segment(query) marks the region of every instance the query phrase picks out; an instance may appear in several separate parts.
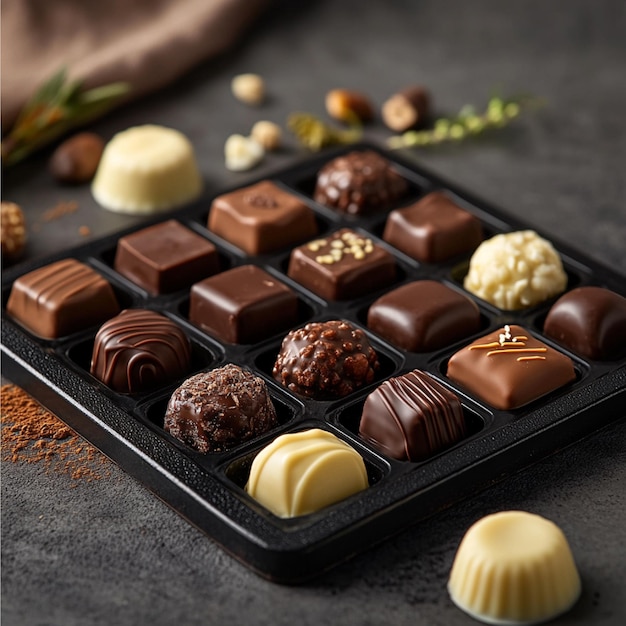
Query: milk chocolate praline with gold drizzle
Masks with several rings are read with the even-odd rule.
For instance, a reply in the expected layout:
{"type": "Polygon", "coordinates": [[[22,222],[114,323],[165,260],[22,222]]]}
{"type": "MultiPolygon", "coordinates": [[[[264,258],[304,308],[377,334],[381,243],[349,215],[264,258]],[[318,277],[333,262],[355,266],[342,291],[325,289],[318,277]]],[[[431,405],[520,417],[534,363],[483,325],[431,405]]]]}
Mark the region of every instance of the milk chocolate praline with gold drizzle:
{"type": "Polygon", "coordinates": [[[575,372],[572,360],[568,357],[535,338],[522,327],[516,325],[506,326],[480,338],[452,355],[448,363],[447,376],[467,390],[497,409],[509,410],[522,406],[574,380],[575,372]]]}
{"type": "Polygon", "coordinates": [[[116,296],[109,282],[89,266],[74,259],[64,259],[32,271],[20,277],[14,282],[7,304],[7,312],[16,320],[31,332],[43,338],[54,339],[74,333],[103,322],[117,314],[120,309],[116,296]]]}
{"type": "Polygon", "coordinates": [[[127,309],[101,326],[95,338],[91,364],[91,373],[110,388],[121,393],[136,393],[150,391],[171,383],[188,373],[191,367],[191,347],[189,339],[178,325],[167,317],[154,311],[141,309],[127,309]]]}

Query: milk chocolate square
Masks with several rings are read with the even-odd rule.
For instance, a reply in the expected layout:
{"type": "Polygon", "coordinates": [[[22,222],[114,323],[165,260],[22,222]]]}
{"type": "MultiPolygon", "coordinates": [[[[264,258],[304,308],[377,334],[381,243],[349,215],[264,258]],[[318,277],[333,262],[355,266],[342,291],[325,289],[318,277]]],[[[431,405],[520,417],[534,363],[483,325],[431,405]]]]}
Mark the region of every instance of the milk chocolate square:
{"type": "Polygon", "coordinates": [[[43,338],[52,339],[71,334],[101,323],[117,314],[120,309],[116,296],[109,282],[92,268],[74,259],[65,259],[32,271],[20,277],[14,282],[7,304],[7,312],[28,330],[43,338]]]}
{"type": "Polygon", "coordinates": [[[452,355],[448,362],[447,377],[496,409],[507,410],[517,408],[535,400],[575,379],[575,372],[572,360],[568,357],[535,338],[522,327],[515,325],[505,326],[476,340],[452,355]]]}
{"type": "Polygon", "coordinates": [[[403,285],[385,294],[375,301],[369,308],[367,322],[369,328],[399,348],[415,352],[424,352],[441,348],[478,331],[480,327],[480,315],[478,307],[471,299],[439,282],[430,280],[420,280],[403,285]]]}
{"type": "Polygon", "coordinates": [[[213,200],[208,221],[208,228],[227,241],[240,248],[250,255],[257,255],[281,250],[314,236],[318,232],[313,210],[293,195],[267,180],[251,186],[218,196],[213,200]]]}
{"type": "Polygon", "coordinates": [[[288,270],[288,275],[293,279],[323,298],[330,300],[341,300],[355,298],[390,284],[396,278],[396,269],[394,257],[382,247],[376,244],[368,237],[350,229],[344,228],[324,238],[311,241],[294,249],[291,254],[288,270]]]}
{"type": "Polygon", "coordinates": [[[474,250],[484,238],[481,222],[474,216],[457,205],[446,194],[439,192],[432,192],[410,206],[391,211],[386,222],[383,239],[409,256],[419,261],[430,263],[441,262],[458,255],[474,250]]]}
{"type": "Polygon", "coordinates": [[[169,293],[188,287],[193,283],[219,271],[219,259],[217,249],[212,243],[176,220],[169,220],[143,229],[123,237],[118,242],[114,264],[115,270],[153,295],[169,293]]]}
{"type": "Polygon", "coordinates": [[[230,343],[242,344],[260,341],[295,324],[298,317],[298,298],[291,289],[262,269],[252,265],[245,265],[218,274],[193,285],[191,289],[189,319],[218,338],[230,343]]]}

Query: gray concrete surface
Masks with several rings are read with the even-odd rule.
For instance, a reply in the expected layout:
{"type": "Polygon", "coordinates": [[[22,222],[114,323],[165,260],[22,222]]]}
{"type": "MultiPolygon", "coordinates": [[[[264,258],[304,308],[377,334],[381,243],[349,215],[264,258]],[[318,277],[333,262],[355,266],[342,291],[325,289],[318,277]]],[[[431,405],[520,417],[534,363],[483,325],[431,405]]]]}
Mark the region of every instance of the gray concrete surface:
{"type": "MultiPolygon", "coordinates": [[[[481,106],[496,89],[504,95],[525,92],[544,98],[543,108],[526,114],[508,129],[461,144],[411,152],[409,156],[455,182],[626,275],[626,134],[623,111],[626,98],[626,9],[620,0],[505,3],[501,1],[347,1],[341,2],[277,3],[232,52],[199,67],[166,90],[117,111],[92,126],[106,137],[131,125],[150,122],[173,126],[192,137],[208,187],[218,189],[261,176],[305,156],[292,142],[252,172],[238,175],[223,169],[223,142],[230,133],[245,132],[261,117],[283,123],[289,111],[306,110],[323,115],[323,95],[337,85],[365,90],[378,103],[400,87],[419,81],[431,88],[438,111],[453,112],[468,102],[481,106]],[[271,97],[258,111],[233,103],[228,87],[232,76],[248,70],[264,75],[271,97]]],[[[545,460],[301,587],[283,587],[264,581],[233,560],[114,465],[108,479],[86,483],[43,472],[40,466],[2,463],[2,621],[6,625],[186,624],[364,624],[459,625],[476,623],[453,606],[444,588],[455,550],[466,528],[476,519],[496,510],[515,508],[537,512],[558,522],[570,540],[583,578],[584,594],[572,612],[554,622],[560,624],[622,624],[626,618],[626,426],[623,421],[545,460]]],[[[28,245],[30,259],[86,241],[78,227],[88,225],[94,238],[131,225],[136,219],[109,214],[95,206],[88,189],[56,186],[45,169],[46,152],[4,175],[2,197],[21,203],[31,224],[39,224],[28,245]],[[80,209],[69,217],[43,224],[41,215],[59,201],[77,200],[80,209]]],[[[371,127],[366,138],[382,141],[390,134],[381,126],[371,127]]]]}

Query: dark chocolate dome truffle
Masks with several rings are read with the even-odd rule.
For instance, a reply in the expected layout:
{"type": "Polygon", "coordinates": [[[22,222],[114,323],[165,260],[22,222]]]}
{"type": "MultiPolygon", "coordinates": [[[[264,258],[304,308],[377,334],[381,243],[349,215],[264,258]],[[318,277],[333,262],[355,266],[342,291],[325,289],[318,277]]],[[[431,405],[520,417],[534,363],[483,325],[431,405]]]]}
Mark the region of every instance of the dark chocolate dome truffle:
{"type": "Polygon", "coordinates": [[[342,320],[333,320],[325,322],[313,322],[290,332],[284,339],[273,369],[273,377],[290,390],[301,395],[319,400],[341,398],[361,387],[372,382],[379,365],[377,354],[370,345],[366,335],[363,331],[342,320]]]}
{"type": "Polygon", "coordinates": [[[91,373],[109,387],[121,393],[135,393],[149,391],[170,383],[185,375],[191,369],[191,346],[189,340],[181,328],[174,322],[165,316],[150,310],[136,309],[127,309],[103,324],[96,335],[92,354],[91,373]]]}
{"type": "Polygon", "coordinates": [[[385,209],[406,194],[408,190],[408,183],[391,165],[387,159],[371,149],[363,151],[354,151],[336,158],[324,165],[318,174],[314,196],[315,201],[344,213],[359,215],[380,209],[385,209]]]}
{"type": "Polygon", "coordinates": [[[278,425],[276,413],[264,381],[232,363],[211,371],[199,373],[186,380],[174,392],[169,401],[165,416],[164,427],[170,434],[196,450],[203,453],[224,451],[264,433],[278,425]]]}

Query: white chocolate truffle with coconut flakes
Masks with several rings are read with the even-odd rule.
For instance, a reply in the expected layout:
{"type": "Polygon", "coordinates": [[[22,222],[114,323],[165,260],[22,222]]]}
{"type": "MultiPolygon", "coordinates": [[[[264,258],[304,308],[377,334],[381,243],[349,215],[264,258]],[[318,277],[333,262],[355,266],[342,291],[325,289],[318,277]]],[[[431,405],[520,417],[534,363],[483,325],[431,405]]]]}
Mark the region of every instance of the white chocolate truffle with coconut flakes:
{"type": "Polygon", "coordinates": [[[92,192],[97,202],[103,207],[112,211],[133,214],[148,214],[166,210],[188,203],[200,195],[202,188],[202,182],[191,143],[183,134],[176,130],[155,125],[144,125],[130,128],[115,135],[105,148],[92,185],[92,192]]]}
{"type": "Polygon", "coordinates": [[[464,287],[470,292],[504,310],[513,310],[531,307],[563,292],[567,285],[567,276],[563,268],[560,256],[550,242],[540,237],[533,230],[526,230],[509,233],[499,234],[481,243],[472,256],[468,273],[464,281],[464,287]]]}
{"type": "Polygon", "coordinates": [[[476,619],[491,624],[520,625],[544,622],[570,609],[579,597],[581,589],[581,581],[568,543],[561,529],[552,522],[540,516],[522,511],[505,511],[487,516],[478,521],[467,531],[459,547],[451,570],[448,587],[452,601],[461,609],[476,619]]]}

